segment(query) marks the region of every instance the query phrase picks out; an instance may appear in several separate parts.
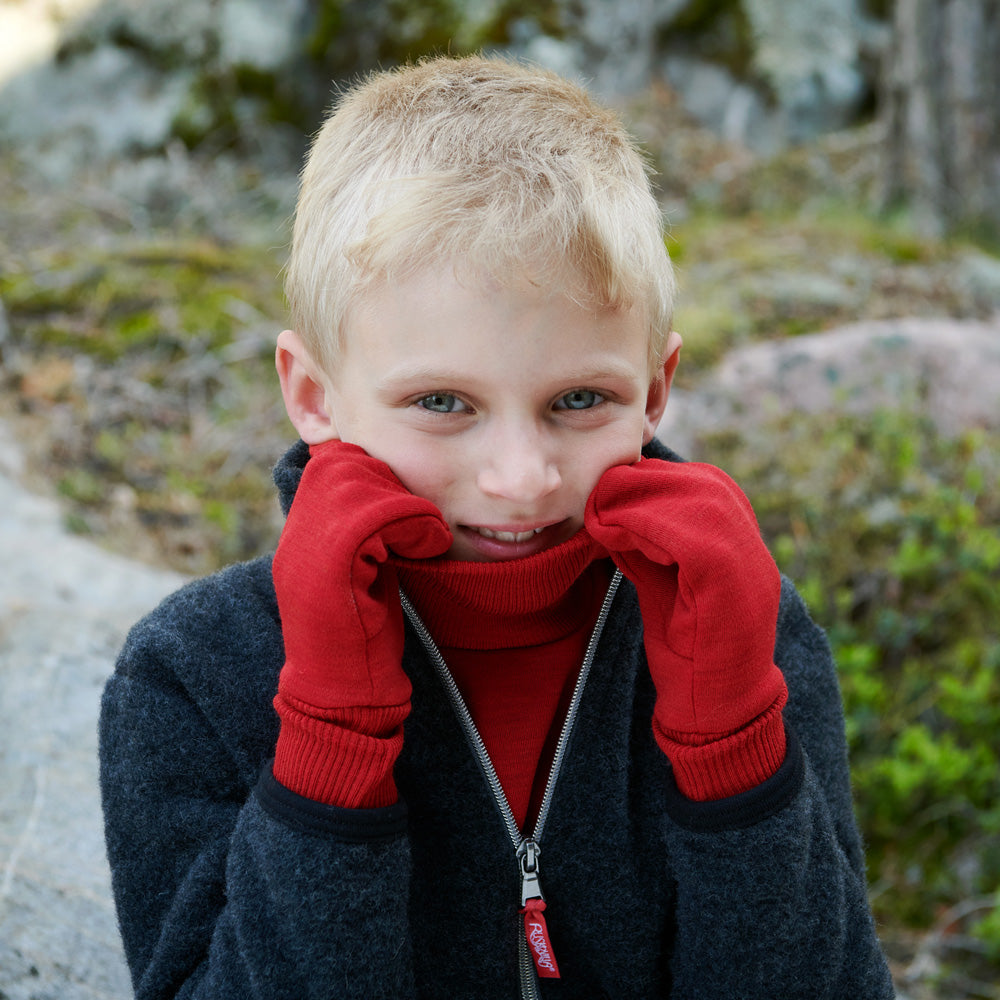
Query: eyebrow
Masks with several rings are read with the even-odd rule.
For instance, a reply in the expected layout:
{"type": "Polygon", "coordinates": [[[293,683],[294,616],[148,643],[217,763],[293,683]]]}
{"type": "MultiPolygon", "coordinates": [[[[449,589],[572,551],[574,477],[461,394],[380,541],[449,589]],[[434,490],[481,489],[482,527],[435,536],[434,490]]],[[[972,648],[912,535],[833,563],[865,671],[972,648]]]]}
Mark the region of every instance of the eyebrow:
{"type": "MultiPolygon", "coordinates": [[[[412,366],[404,365],[390,371],[377,381],[375,386],[376,392],[390,392],[413,383],[425,383],[440,385],[460,385],[469,381],[470,375],[459,370],[416,365],[412,366]]],[[[609,380],[630,380],[638,374],[632,365],[612,359],[605,359],[593,367],[570,369],[557,375],[554,381],[569,385],[582,385],[609,380]]]]}
{"type": "Polygon", "coordinates": [[[407,366],[403,365],[391,370],[378,379],[376,383],[376,390],[391,389],[399,385],[415,382],[430,381],[460,381],[463,377],[461,373],[446,369],[423,366],[407,366]]]}

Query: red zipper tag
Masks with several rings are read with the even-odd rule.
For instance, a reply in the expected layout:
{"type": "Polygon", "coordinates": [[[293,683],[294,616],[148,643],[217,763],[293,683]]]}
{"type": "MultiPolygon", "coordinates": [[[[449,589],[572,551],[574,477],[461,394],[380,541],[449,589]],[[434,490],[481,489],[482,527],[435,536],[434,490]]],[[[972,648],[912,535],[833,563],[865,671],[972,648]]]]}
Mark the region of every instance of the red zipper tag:
{"type": "Polygon", "coordinates": [[[539,898],[528,899],[520,912],[524,915],[524,922],[526,939],[535,964],[536,970],[540,978],[561,978],[551,944],[543,911],[547,908],[544,900],[539,898]]]}

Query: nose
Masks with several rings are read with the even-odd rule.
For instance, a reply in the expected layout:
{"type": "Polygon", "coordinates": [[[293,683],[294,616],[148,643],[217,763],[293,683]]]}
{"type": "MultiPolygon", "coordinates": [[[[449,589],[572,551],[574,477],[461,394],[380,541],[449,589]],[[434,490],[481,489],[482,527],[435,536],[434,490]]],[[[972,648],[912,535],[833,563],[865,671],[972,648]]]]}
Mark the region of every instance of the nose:
{"type": "Polygon", "coordinates": [[[519,426],[492,436],[488,453],[478,475],[478,487],[487,495],[522,505],[533,503],[557,490],[561,484],[561,478],[554,450],[538,431],[519,426]]]}

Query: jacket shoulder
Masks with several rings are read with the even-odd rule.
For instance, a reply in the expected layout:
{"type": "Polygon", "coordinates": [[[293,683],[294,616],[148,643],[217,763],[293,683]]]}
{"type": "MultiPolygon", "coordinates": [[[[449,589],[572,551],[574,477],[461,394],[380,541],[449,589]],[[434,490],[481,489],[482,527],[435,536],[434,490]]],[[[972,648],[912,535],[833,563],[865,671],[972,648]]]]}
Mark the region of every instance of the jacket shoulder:
{"type": "Polygon", "coordinates": [[[285,654],[271,574],[271,560],[269,556],[234,565],[207,577],[192,581],[168,597],[130,630],[106,687],[103,704],[105,720],[137,713],[144,715],[155,705],[162,719],[169,712],[187,720],[198,718],[229,748],[229,753],[254,759],[272,750],[278,723],[271,703],[285,654]]]}
{"type": "Polygon", "coordinates": [[[241,660],[280,637],[280,624],[272,580],[270,555],[248,562],[235,564],[209,576],[192,581],[170,595],[131,628],[119,659],[119,669],[129,674],[140,671],[149,656],[160,661],[165,653],[180,675],[193,668],[197,662],[210,663],[241,660]]]}

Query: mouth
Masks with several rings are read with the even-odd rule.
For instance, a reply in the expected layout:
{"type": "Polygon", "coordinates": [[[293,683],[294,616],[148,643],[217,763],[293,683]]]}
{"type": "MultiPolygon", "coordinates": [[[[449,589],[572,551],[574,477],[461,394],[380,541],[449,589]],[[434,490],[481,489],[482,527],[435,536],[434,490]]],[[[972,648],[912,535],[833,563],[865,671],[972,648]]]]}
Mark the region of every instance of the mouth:
{"type": "Polygon", "coordinates": [[[508,525],[496,526],[460,525],[458,529],[467,553],[466,558],[485,560],[513,559],[532,555],[564,540],[566,519],[537,526],[508,525]]]}
{"type": "Polygon", "coordinates": [[[505,542],[512,542],[521,543],[529,541],[536,535],[545,530],[544,526],[523,531],[516,531],[498,530],[482,527],[470,527],[470,530],[475,532],[481,536],[488,539],[494,539],[505,542]]]}

